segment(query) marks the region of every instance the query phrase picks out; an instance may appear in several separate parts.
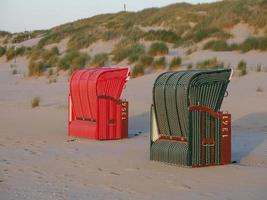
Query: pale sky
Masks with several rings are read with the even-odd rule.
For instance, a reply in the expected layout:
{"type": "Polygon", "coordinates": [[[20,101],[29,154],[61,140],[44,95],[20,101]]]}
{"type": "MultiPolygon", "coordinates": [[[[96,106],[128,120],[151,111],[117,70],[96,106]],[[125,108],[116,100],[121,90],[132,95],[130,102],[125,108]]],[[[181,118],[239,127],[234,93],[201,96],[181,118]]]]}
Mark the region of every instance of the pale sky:
{"type": "Polygon", "coordinates": [[[0,0],[0,30],[3,30],[13,32],[19,32],[27,30],[28,31],[40,29],[48,29],[55,26],[68,22],[74,21],[78,19],[90,17],[97,14],[108,13],[112,13],[117,12],[123,10],[124,3],[126,3],[128,11],[136,11],[141,10],[145,8],[155,7],[159,7],[174,3],[181,2],[198,3],[213,2],[216,0],[186,0],[182,1],[176,0],[99,0],[95,1],[89,0],[0,0]]]}

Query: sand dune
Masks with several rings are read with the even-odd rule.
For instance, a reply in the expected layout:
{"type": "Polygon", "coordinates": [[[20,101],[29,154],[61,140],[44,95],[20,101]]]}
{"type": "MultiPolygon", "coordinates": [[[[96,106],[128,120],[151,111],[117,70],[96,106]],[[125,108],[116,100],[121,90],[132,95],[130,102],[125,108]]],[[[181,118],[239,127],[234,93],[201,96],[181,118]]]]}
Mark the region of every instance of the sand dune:
{"type": "MultiPolygon", "coordinates": [[[[183,168],[149,161],[149,112],[151,101],[151,92],[153,83],[158,73],[148,75],[136,79],[130,80],[123,95],[130,103],[130,125],[129,130],[131,134],[142,133],[127,140],[102,142],[79,139],[72,140],[67,137],[67,103],[68,87],[67,78],[62,77],[57,83],[48,84],[46,78],[32,79],[24,79],[22,75],[11,75],[10,62],[0,65],[0,172],[0,199],[6,200],[13,199],[46,199],[142,199],[146,200],[169,199],[265,199],[267,194],[266,188],[267,182],[267,100],[267,73],[251,73],[241,78],[234,77],[229,87],[229,95],[223,105],[223,109],[233,113],[233,158],[238,163],[226,166],[195,169],[183,168]],[[33,110],[30,106],[30,101],[35,96],[41,97],[41,105],[33,110]],[[255,92],[258,86],[262,86],[263,92],[255,92]]],[[[26,69],[26,64],[19,60],[21,73],[26,69]]]]}
{"type": "Polygon", "coordinates": [[[257,64],[261,66],[263,70],[267,71],[267,52],[253,51],[252,51],[245,53],[241,53],[236,51],[232,51],[224,52],[223,51],[219,52],[215,52],[207,50],[199,50],[201,51],[197,51],[186,57],[183,61],[186,65],[188,63],[192,63],[194,64],[198,62],[203,60],[216,58],[219,60],[224,62],[225,66],[230,66],[234,68],[237,66],[240,61],[245,61],[250,69],[255,71],[257,64]]]}
{"type": "Polygon", "coordinates": [[[234,43],[239,44],[245,41],[247,38],[255,36],[264,36],[264,31],[260,30],[256,31],[254,27],[250,26],[249,24],[243,23],[238,23],[232,28],[231,28],[229,32],[233,37],[228,40],[229,45],[234,43]]]}

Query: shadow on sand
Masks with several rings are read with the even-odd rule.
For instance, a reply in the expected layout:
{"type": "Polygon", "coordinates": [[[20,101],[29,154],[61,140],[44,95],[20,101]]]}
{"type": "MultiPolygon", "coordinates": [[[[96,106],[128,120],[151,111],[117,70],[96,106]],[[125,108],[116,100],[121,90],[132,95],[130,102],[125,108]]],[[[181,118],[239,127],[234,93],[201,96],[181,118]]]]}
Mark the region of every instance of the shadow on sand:
{"type": "Polygon", "coordinates": [[[238,163],[247,156],[267,139],[267,113],[252,113],[234,121],[233,120],[232,142],[232,160],[237,161],[238,163]]]}
{"type": "Polygon", "coordinates": [[[135,136],[137,136],[144,133],[148,133],[150,129],[150,116],[149,118],[150,112],[146,112],[141,114],[129,117],[129,138],[131,138],[135,136]]]}
{"type": "MultiPolygon", "coordinates": [[[[249,154],[266,140],[267,140],[267,113],[254,113],[245,116],[234,121],[233,120],[232,143],[232,160],[238,163],[243,159],[249,155],[249,154]]],[[[132,138],[141,134],[148,134],[150,129],[150,112],[146,112],[141,114],[129,117],[129,138],[132,138]]]]}

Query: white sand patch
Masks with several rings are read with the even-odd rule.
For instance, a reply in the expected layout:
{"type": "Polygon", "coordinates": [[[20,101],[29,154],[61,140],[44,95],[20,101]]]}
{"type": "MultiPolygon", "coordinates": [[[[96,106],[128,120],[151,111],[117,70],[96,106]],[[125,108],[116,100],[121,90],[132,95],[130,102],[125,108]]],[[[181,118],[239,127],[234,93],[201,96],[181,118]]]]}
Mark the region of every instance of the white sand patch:
{"type": "Polygon", "coordinates": [[[248,38],[253,36],[257,37],[265,35],[263,30],[260,30],[256,31],[254,27],[253,27],[248,24],[244,23],[240,23],[236,25],[230,30],[227,31],[233,36],[233,37],[228,40],[228,44],[232,44],[234,43],[239,44],[243,42],[248,38]]]}
{"type": "Polygon", "coordinates": [[[161,26],[144,26],[146,27],[142,26],[135,26],[145,32],[153,31],[157,31],[164,30],[166,31],[166,27],[168,29],[167,27],[161,26]]]}
{"type": "Polygon", "coordinates": [[[30,39],[22,42],[16,45],[19,47],[21,46],[28,47],[32,47],[38,44],[38,43],[42,38],[43,37],[39,37],[31,39],[30,39]]]}
{"type": "Polygon", "coordinates": [[[209,37],[211,38],[207,38],[195,44],[196,45],[192,48],[195,49],[197,50],[195,51],[203,49],[204,45],[209,42],[212,41],[217,40],[217,38],[215,37],[209,37]]]}
{"type": "Polygon", "coordinates": [[[99,40],[95,42],[87,48],[83,49],[81,49],[81,52],[84,52],[92,56],[95,56],[96,54],[103,53],[107,53],[107,54],[111,53],[116,44],[120,41],[118,40],[113,40],[107,41],[99,40]]]}
{"type": "Polygon", "coordinates": [[[57,47],[59,50],[60,54],[62,54],[67,50],[67,46],[69,39],[68,37],[63,39],[58,43],[53,43],[45,46],[44,48],[48,50],[52,49],[53,47],[57,47]]]}
{"type": "Polygon", "coordinates": [[[190,20],[189,25],[192,29],[193,28],[198,24],[194,22],[192,22],[190,20]]]}
{"type": "Polygon", "coordinates": [[[13,46],[15,47],[19,47],[17,48],[22,47],[32,47],[38,44],[38,42],[43,38],[41,37],[38,37],[30,39],[24,41],[20,43],[8,43],[4,45],[8,47],[8,48],[13,46]]]}

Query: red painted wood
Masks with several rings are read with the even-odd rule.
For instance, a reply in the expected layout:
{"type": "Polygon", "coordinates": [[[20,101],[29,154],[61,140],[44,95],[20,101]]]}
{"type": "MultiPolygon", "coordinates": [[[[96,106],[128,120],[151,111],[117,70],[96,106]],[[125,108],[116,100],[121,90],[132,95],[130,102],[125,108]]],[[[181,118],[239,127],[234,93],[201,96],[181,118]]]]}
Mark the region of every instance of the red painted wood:
{"type": "MultiPolygon", "coordinates": [[[[188,109],[191,111],[195,110],[205,112],[207,113],[214,118],[220,119],[221,123],[221,139],[220,137],[221,142],[220,147],[221,145],[220,152],[221,156],[221,160],[220,165],[230,164],[231,162],[231,114],[227,113],[220,112],[216,112],[213,110],[207,107],[199,106],[192,106],[188,109]]],[[[205,149],[205,145],[211,146],[211,163],[208,165],[211,166],[215,165],[214,162],[215,144],[214,131],[215,125],[213,119],[211,121],[211,138],[203,138],[202,136],[202,143],[201,154],[204,161],[205,149]]],[[[203,167],[207,166],[205,162],[201,162],[203,163],[199,165],[194,165],[191,167],[203,167]]],[[[202,123],[201,121],[201,128],[203,128],[204,129],[200,131],[202,132],[206,129],[202,127],[205,121],[204,119],[202,123]]],[[[200,118],[203,119],[203,117],[200,118]]]]}
{"type": "Polygon", "coordinates": [[[188,142],[187,138],[183,137],[175,136],[164,135],[160,135],[159,138],[160,139],[168,140],[172,140],[176,141],[183,142],[187,143],[188,142]]]}
{"type": "Polygon", "coordinates": [[[221,164],[227,164],[231,163],[231,116],[230,114],[222,113],[221,114],[222,121],[221,124],[221,164]]]}
{"type": "MultiPolygon", "coordinates": [[[[72,119],[69,119],[69,134],[71,136],[105,140],[120,139],[126,137],[121,134],[128,134],[128,107],[127,108],[127,124],[121,116],[126,114],[121,109],[125,109],[120,99],[121,94],[129,75],[128,68],[98,68],[94,69],[89,69],[81,70],[74,72],[70,80],[70,87],[69,110],[69,118],[72,113],[72,119]]],[[[128,102],[124,103],[128,106],[128,102]]]]}
{"type": "Polygon", "coordinates": [[[192,106],[188,109],[191,111],[195,110],[199,111],[206,112],[211,116],[215,118],[220,118],[220,114],[217,112],[216,112],[210,108],[209,107],[199,106],[192,106]]]}
{"type": "Polygon", "coordinates": [[[124,138],[128,138],[128,121],[129,111],[128,106],[129,108],[129,103],[126,101],[122,101],[121,104],[121,122],[122,120],[121,127],[121,137],[124,138]]]}

